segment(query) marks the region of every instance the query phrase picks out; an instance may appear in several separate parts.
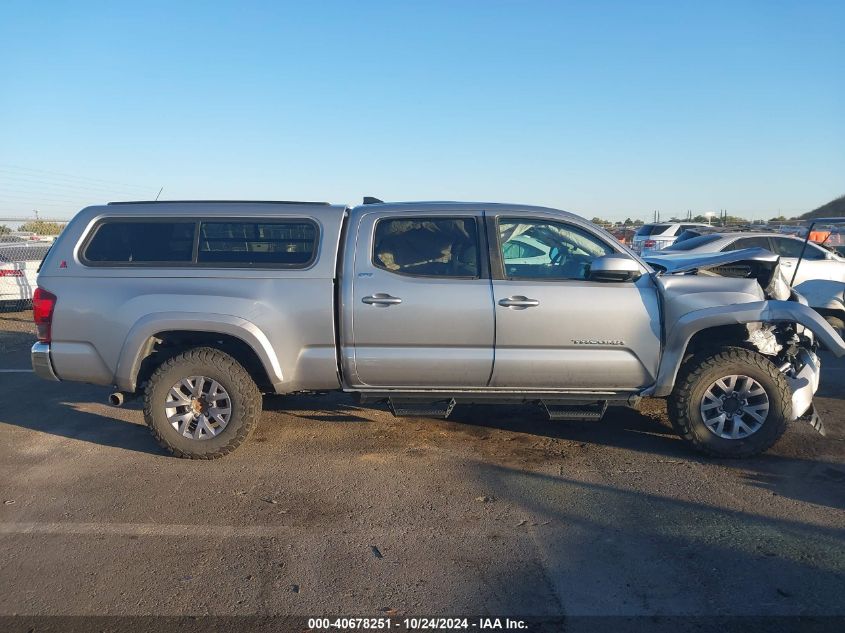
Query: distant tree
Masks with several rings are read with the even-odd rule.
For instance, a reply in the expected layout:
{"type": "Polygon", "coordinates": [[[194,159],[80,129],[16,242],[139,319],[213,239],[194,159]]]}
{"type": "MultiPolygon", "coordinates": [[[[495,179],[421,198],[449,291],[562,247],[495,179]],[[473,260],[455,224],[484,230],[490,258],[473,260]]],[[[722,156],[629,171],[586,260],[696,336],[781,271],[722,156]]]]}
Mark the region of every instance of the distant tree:
{"type": "Polygon", "coordinates": [[[0,225],[0,235],[3,235],[11,233],[11,229],[6,225],[0,225]]]}
{"type": "Polygon", "coordinates": [[[635,222],[630,218],[626,218],[623,223],[624,226],[627,226],[632,224],[635,222]]]}
{"type": "Polygon", "coordinates": [[[786,217],[782,215],[777,215],[779,216],[774,217],[769,220],[769,222],[773,222],[775,223],[788,221],[786,217]]]}
{"type": "Polygon", "coordinates": [[[709,219],[707,216],[700,214],[695,216],[691,219],[692,222],[697,223],[708,223],[709,219]]]}
{"type": "Polygon", "coordinates": [[[41,220],[35,220],[24,223],[20,228],[20,231],[35,233],[41,235],[58,235],[64,227],[64,225],[60,223],[41,220]]]}

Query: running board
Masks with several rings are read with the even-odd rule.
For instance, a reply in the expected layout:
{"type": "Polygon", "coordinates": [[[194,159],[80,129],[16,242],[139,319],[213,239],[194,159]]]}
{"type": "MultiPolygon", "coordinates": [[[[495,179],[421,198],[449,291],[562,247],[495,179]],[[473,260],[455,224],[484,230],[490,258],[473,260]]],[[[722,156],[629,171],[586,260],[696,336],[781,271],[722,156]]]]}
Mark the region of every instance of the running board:
{"type": "Polygon", "coordinates": [[[543,400],[541,403],[547,414],[550,420],[591,421],[600,421],[603,417],[608,405],[607,401],[600,401],[595,403],[583,404],[568,404],[552,401],[543,400]]]}
{"type": "Polygon", "coordinates": [[[416,417],[447,418],[451,413],[456,403],[454,398],[432,402],[421,400],[389,398],[389,408],[395,417],[416,417]]]}

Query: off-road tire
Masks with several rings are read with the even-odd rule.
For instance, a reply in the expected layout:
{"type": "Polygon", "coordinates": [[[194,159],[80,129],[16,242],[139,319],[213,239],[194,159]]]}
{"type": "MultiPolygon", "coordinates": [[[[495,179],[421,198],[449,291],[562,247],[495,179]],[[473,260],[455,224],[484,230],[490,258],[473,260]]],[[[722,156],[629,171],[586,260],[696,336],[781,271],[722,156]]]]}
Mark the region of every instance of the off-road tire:
{"type": "Polygon", "coordinates": [[[145,420],[155,438],[161,446],[177,457],[193,459],[216,459],[231,453],[248,438],[258,423],[262,409],[262,396],[251,376],[233,357],[219,350],[208,347],[197,347],[184,352],[162,363],[152,375],[145,390],[144,413],[145,420]],[[218,381],[231,397],[232,413],[227,425],[217,436],[200,440],[183,437],[171,425],[166,418],[164,403],[170,388],[182,378],[197,375],[205,376],[218,381]]]}
{"type": "Polygon", "coordinates": [[[762,354],[742,348],[729,347],[695,355],[684,363],[679,372],[675,387],[668,399],[668,415],[675,431],[698,451],[711,456],[727,458],[739,458],[750,457],[764,452],[774,445],[785,431],[792,414],[791,390],[786,378],[772,362],[762,354]],[[769,399],[769,411],[764,423],[758,430],[745,438],[727,439],[719,437],[709,430],[701,417],[700,406],[705,391],[718,379],[733,374],[741,374],[753,378],[764,388],[769,399]]]}

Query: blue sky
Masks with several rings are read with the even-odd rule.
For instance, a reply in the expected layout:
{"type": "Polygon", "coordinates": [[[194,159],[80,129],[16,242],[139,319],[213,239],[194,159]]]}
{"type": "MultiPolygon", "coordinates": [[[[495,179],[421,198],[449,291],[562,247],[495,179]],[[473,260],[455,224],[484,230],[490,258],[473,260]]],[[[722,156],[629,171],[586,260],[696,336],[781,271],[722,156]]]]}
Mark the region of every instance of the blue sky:
{"type": "Polygon", "coordinates": [[[356,203],[363,194],[389,199],[467,199],[537,203],[615,219],[727,208],[732,214],[762,216],[803,213],[845,192],[845,2],[480,2],[454,0],[450,2],[21,2],[6,0],[0,6],[0,217],[39,208],[45,215],[68,216],[85,204],[120,198],[149,198],[164,186],[163,198],[310,199],[356,203]]]}

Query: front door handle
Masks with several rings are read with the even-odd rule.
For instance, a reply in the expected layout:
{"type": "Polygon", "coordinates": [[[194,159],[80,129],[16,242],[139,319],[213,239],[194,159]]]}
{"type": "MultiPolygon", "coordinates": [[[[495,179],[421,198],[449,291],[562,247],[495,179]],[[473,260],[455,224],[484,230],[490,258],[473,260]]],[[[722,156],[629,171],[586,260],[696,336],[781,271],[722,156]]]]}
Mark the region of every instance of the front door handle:
{"type": "Polygon", "coordinates": [[[396,297],[394,297],[386,293],[375,293],[377,294],[363,297],[362,302],[366,304],[384,307],[400,304],[403,299],[396,297]]]}
{"type": "Polygon", "coordinates": [[[512,296],[505,299],[502,299],[498,302],[500,306],[514,308],[524,308],[539,306],[539,301],[535,299],[531,299],[524,296],[512,296]]]}

